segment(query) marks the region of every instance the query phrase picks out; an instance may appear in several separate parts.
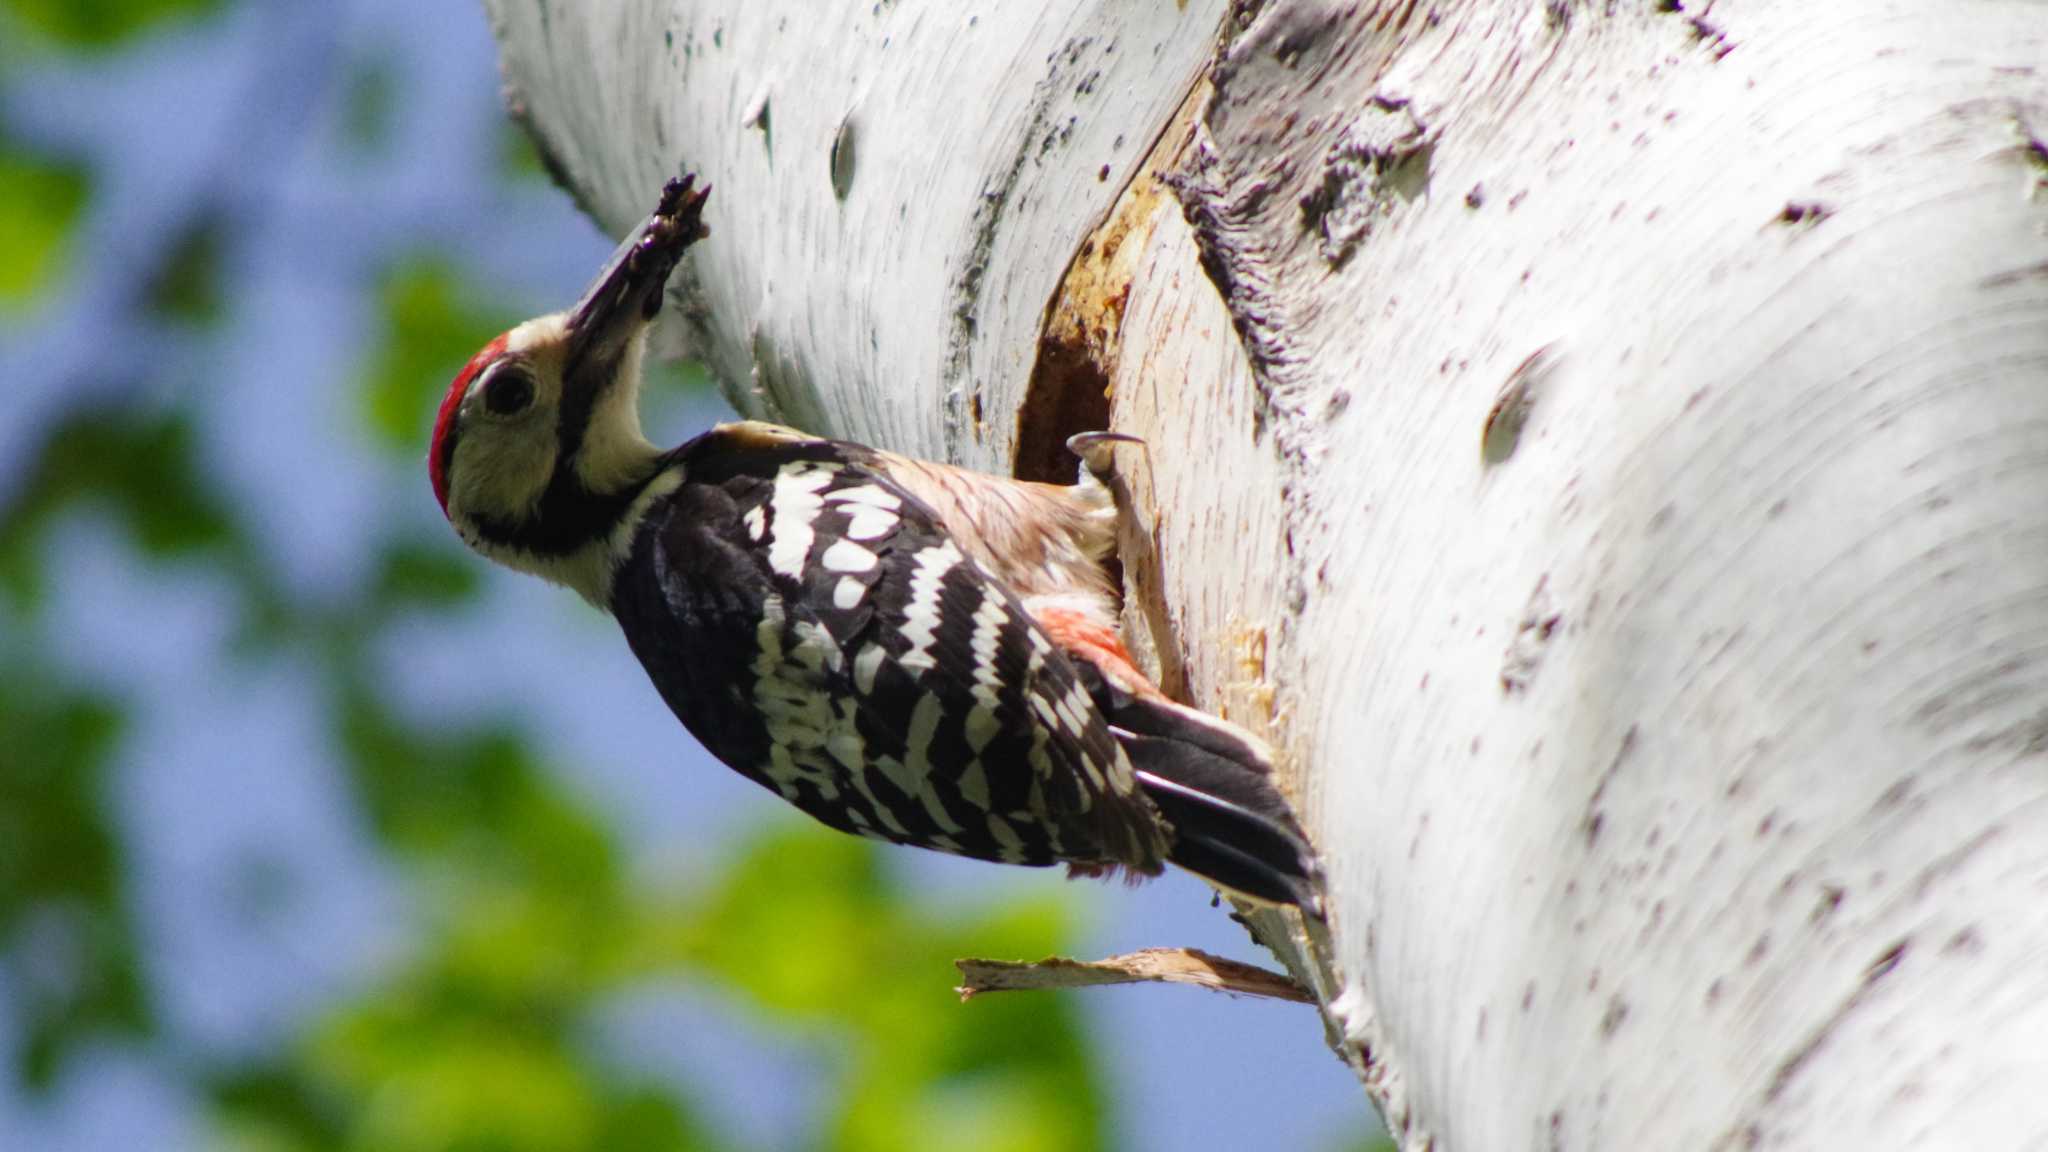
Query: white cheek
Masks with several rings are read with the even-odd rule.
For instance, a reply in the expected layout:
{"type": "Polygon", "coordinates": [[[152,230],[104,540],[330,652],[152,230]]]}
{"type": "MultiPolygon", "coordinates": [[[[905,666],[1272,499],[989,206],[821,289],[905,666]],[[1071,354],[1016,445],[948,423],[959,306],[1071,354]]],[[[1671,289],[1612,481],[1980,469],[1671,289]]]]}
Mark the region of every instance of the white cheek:
{"type": "Polygon", "coordinates": [[[536,505],[552,476],[557,448],[549,429],[532,420],[513,425],[479,425],[465,430],[452,468],[456,502],[466,513],[502,519],[522,517],[536,505]]]}

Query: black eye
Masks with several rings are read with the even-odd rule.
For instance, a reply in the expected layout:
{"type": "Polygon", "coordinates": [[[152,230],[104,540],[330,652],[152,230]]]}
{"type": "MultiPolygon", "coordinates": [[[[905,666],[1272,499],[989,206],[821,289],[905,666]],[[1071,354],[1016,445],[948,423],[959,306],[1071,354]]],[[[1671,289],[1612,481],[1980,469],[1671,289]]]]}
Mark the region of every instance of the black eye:
{"type": "Polygon", "coordinates": [[[484,385],[484,405],[491,414],[503,416],[516,414],[530,405],[534,396],[534,381],[524,369],[508,364],[496,371],[484,385]]]}

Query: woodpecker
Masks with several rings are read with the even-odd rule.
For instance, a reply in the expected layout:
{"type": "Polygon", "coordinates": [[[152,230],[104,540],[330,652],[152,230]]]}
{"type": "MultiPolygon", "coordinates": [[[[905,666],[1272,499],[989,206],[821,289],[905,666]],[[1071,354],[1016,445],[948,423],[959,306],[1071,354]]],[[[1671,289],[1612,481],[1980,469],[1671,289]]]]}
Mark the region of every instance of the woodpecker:
{"type": "Polygon", "coordinates": [[[1076,874],[1154,876],[1170,861],[1252,902],[1316,909],[1314,858],[1273,779],[1266,747],[1240,728],[1169,699],[1135,667],[1117,633],[1117,591],[1105,569],[1118,513],[1103,479],[1114,434],[1076,438],[1083,463],[1071,487],[994,477],[758,422],[723,423],[674,449],[660,450],[642,435],[637,408],[647,331],[682,253],[704,236],[705,189],[688,176],[667,183],[655,212],[628,236],[576,306],[518,325],[485,345],[456,375],[436,416],[428,462],[433,491],[454,531],[481,556],[568,587],[612,616],[671,711],[716,758],[825,824],[850,834],[1030,867],[1064,863],[1076,874]]]}

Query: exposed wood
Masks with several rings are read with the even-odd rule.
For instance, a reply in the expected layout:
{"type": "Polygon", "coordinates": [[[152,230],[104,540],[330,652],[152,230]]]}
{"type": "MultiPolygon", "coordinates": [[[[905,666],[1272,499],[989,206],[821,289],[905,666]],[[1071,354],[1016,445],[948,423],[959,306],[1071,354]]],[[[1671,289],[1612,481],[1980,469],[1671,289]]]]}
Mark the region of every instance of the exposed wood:
{"type": "Polygon", "coordinates": [[[1315,997],[1288,976],[1195,949],[1175,948],[1148,948],[1091,962],[1053,956],[1037,962],[966,959],[955,961],[964,982],[956,990],[964,1001],[980,994],[1002,991],[1045,990],[1150,982],[1185,984],[1226,993],[1311,1004],[1315,997]]]}

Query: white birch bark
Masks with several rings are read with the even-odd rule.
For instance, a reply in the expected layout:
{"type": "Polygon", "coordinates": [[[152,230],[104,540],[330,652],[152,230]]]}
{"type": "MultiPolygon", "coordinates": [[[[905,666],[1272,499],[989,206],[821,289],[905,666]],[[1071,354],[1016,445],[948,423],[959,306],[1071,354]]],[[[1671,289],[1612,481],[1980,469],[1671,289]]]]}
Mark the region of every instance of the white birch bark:
{"type": "Polygon", "coordinates": [[[1114,386],[1114,424],[1151,442],[1124,460],[1137,526],[1125,543],[1134,625],[1156,641],[1167,686],[1274,736],[1328,870],[1332,930],[1316,943],[1333,1028],[1406,1146],[1448,1149],[2048,1147],[2048,6],[2033,0],[1717,0],[1272,4],[1234,16],[1220,0],[824,5],[787,0],[490,0],[514,100],[567,181],[605,226],[622,232],[682,167],[713,181],[712,236],[687,267],[691,335],[742,409],[928,457],[1043,474],[1051,444],[1114,386]]]}

